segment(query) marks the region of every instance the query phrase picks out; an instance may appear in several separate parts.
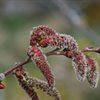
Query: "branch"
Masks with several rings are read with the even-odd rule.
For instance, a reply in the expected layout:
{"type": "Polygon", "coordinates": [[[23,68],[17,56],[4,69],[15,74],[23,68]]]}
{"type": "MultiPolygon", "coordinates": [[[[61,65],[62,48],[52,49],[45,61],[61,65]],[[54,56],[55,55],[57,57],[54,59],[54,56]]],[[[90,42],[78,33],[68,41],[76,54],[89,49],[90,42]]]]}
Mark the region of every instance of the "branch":
{"type": "Polygon", "coordinates": [[[46,53],[46,56],[57,55],[65,55],[63,51],[59,51],[59,48],[57,48],[51,51],[46,53]]]}
{"type": "MultiPolygon", "coordinates": [[[[9,75],[15,70],[21,66],[25,65],[31,62],[31,60],[29,56],[27,59],[19,64],[15,65],[17,66],[12,67],[4,72],[3,75],[4,73],[5,77],[9,75]]],[[[61,55],[71,58],[68,56],[66,56],[66,53],[69,53],[64,51],[59,51],[59,49],[57,48],[51,51],[46,53],[46,56],[57,55],[61,55]]],[[[98,47],[99,48],[88,47],[84,49],[83,48],[82,52],[93,52],[100,53],[100,48],[98,47]]],[[[0,75],[0,78],[1,82],[3,79],[1,78],[2,76],[1,77],[2,72],[0,75]]]]}
{"type": "Polygon", "coordinates": [[[31,60],[28,56],[28,58],[26,60],[19,64],[13,67],[12,67],[6,71],[4,73],[5,76],[7,76],[13,72],[13,71],[21,66],[22,66],[32,61],[31,60]]]}
{"type": "Polygon", "coordinates": [[[100,54],[100,47],[96,48],[90,47],[85,47],[87,48],[83,49],[83,52],[95,52],[100,54]]]}

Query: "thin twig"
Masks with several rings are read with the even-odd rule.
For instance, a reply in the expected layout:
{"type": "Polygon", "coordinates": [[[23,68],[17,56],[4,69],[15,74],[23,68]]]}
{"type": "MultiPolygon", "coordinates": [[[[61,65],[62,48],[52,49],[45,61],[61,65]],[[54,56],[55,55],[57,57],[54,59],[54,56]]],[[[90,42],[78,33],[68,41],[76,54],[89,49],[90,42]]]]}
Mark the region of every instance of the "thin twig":
{"type": "Polygon", "coordinates": [[[46,53],[46,56],[57,55],[64,55],[64,52],[63,51],[59,51],[59,48],[57,48],[51,51],[46,53]]]}
{"type": "Polygon", "coordinates": [[[96,48],[90,47],[88,47],[84,49],[83,48],[82,52],[95,52],[100,54],[100,47],[96,48]]]}
{"type": "Polygon", "coordinates": [[[29,59],[31,58],[27,58],[26,60],[19,64],[13,67],[12,67],[6,71],[4,72],[5,76],[7,76],[11,73],[16,69],[19,68],[19,67],[24,65],[32,61],[29,59]]]}

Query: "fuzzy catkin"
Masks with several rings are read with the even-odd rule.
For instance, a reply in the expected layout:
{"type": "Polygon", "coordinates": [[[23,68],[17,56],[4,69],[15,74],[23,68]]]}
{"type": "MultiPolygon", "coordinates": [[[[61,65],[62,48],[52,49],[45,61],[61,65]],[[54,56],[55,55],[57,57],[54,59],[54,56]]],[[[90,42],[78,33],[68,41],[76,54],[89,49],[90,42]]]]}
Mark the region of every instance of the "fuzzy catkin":
{"type": "Polygon", "coordinates": [[[31,99],[32,100],[40,100],[37,94],[34,89],[28,86],[26,81],[24,80],[20,80],[19,78],[18,82],[19,81],[20,86],[24,89],[31,99]]]}
{"type": "Polygon", "coordinates": [[[55,100],[61,100],[60,95],[58,91],[55,87],[50,87],[47,82],[39,80],[39,79],[29,77],[28,79],[27,77],[27,83],[30,87],[34,87],[43,91],[47,93],[47,95],[51,96],[55,98],[55,100]]]}
{"type": "Polygon", "coordinates": [[[63,48],[63,49],[67,48],[69,50],[77,50],[78,49],[78,45],[75,39],[69,35],[60,34],[56,33],[56,35],[48,36],[45,40],[45,41],[49,46],[53,46],[59,48],[63,48]]]}
{"type": "MultiPolygon", "coordinates": [[[[57,34],[52,36],[47,36],[49,37],[45,39],[45,42],[49,45],[47,46],[52,46],[56,47],[60,49],[64,49],[65,51],[65,49],[71,51],[72,54],[71,55],[72,62],[75,70],[76,75],[78,80],[82,82],[83,81],[85,80],[86,76],[87,67],[87,63],[85,55],[79,50],[78,45],[74,38],[69,35],[57,34]]],[[[65,52],[67,52],[66,50],[65,52]]]]}
{"type": "Polygon", "coordinates": [[[29,76],[25,69],[22,68],[20,71],[20,76],[18,73],[18,69],[15,73],[15,74],[18,80],[20,85],[27,93],[31,98],[34,98],[31,100],[39,100],[39,99],[35,91],[34,92],[34,88],[39,89],[46,93],[48,95],[52,97],[56,100],[61,100],[60,95],[60,94],[56,88],[54,85],[54,87],[50,87],[47,82],[43,81],[33,77],[33,78],[29,76]]]}
{"type": "MultiPolygon", "coordinates": [[[[66,49],[72,52],[71,58],[73,63],[74,68],[76,73],[77,79],[80,81],[84,81],[86,77],[87,64],[86,59],[83,53],[79,50],[78,45],[76,41],[72,36],[63,34],[58,34],[57,32],[50,28],[46,26],[40,26],[33,28],[33,30],[31,31],[31,35],[30,44],[35,44],[33,45],[37,46],[37,44],[41,47],[53,46],[54,47],[65,50],[66,49]],[[35,42],[37,41],[36,45],[34,42],[35,40],[35,42]]],[[[37,62],[38,64],[36,65],[40,65],[39,62],[37,62]]],[[[35,57],[31,58],[34,59],[34,58],[35,57]]]]}
{"type": "Polygon", "coordinates": [[[41,50],[37,47],[30,47],[28,53],[28,54],[31,58],[32,60],[40,70],[46,78],[50,87],[53,87],[55,85],[54,76],[52,71],[50,67],[48,66],[50,66],[47,61],[45,56],[43,54],[41,50]]]}
{"type": "Polygon", "coordinates": [[[89,83],[91,87],[96,88],[98,83],[99,78],[98,65],[96,61],[88,56],[86,56],[88,63],[87,77],[88,83],[89,83]]]}
{"type": "Polygon", "coordinates": [[[23,67],[17,69],[12,73],[15,74],[16,77],[19,83],[19,84],[28,95],[31,99],[32,100],[40,100],[37,94],[34,89],[35,88],[30,88],[32,87],[28,86],[26,79],[27,77],[27,73],[23,67]]]}
{"type": "Polygon", "coordinates": [[[86,79],[87,67],[87,61],[85,55],[80,51],[75,55],[73,56],[72,60],[72,64],[74,67],[75,72],[78,80],[82,82],[86,79]]]}
{"type": "Polygon", "coordinates": [[[89,62],[89,60],[81,50],[80,50],[76,41],[72,36],[65,34],[59,34],[54,30],[53,29],[48,27],[49,26],[40,25],[42,26],[40,26],[33,28],[32,32],[31,30],[30,44],[31,46],[42,47],[44,48],[48,46],[59,48],[59,50],[65,51],[64,52],[65,56],[72,59],[72,64],[73,66],[78,80],[82,82],[86,79],[87,76],[88,80],[88,83],[89,81],[90,85],[94,85],[93,84],[95,85],[91,87],[96,87],[96,83],[98,83],[95,81],[98,81],[98,74],[96,66],[95,68],[96,64],[95,66],[96,63],[93,64],[95,65],[91,65],[90,63],[90,66],[88,60],[89,62]],[[94,66],[95,70],[92,70],[94,66]]]}

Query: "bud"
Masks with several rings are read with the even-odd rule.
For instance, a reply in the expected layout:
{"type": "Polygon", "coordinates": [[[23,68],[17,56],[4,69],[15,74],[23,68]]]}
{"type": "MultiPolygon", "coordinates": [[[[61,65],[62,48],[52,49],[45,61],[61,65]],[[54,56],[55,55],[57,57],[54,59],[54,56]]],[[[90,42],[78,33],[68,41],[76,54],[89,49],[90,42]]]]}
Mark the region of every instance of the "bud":
{"type": "Polygon", "coordinates": [[[4,89],[5,87],[5,86],[1,81],[0,83],[0,89],[4,89]]]}
{"type": "Polygon", "coordinates": [[[4,73],[0,73],[0,81],[4,80],[5,78],[5,77],[4,73]]]}

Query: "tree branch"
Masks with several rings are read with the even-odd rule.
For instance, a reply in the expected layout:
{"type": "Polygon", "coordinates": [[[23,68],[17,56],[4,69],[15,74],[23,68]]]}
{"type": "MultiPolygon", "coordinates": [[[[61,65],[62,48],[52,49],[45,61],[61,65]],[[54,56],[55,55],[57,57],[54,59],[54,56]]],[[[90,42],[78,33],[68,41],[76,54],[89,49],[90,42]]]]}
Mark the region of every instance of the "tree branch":
{"type": "MultiPolygon", "coordinates": [[[[4,72],[3,74],[6,76],[10,75],[12,72],[21,66],[22,66],[31,62],[31,58],[29,56],[27,59],[19,64],[15,65],[17,66],[12,67],[4,72]]],[[[59,51],[59,49],[57,48],[51,51],[46,53],[46,56],[57,55],[61,55],[66,56],[64,51],[59,51]]],[[[82,52],[93,52],[100,53],[100,48],[98,47],[99,48],[88,47],[84,49],[83,48],[82,52]]]]}
{"type": "Polygon", "coordinates": [[[46,53],[46,56],[57,55],[64,55],[64,52],[63,51],[59,51],[59,48],[57,48],[51,51],[46,53]]]}
{"type": "Polygon", "coordinates": [[[12,67],[6,71],[4,72],[5,76],[7,76],[11,73],[16,69],[19,67],[24,65],[32,61],[30,60],[29,56],[26,60],[19,64],[13,67],[12,67]]]}
{"type": "Polygon", "coordinates": [[[95,52],[100,54],[100,47],[96,48],[92,47],[87,47],[81,51],[84,52],[95,52]]]}

